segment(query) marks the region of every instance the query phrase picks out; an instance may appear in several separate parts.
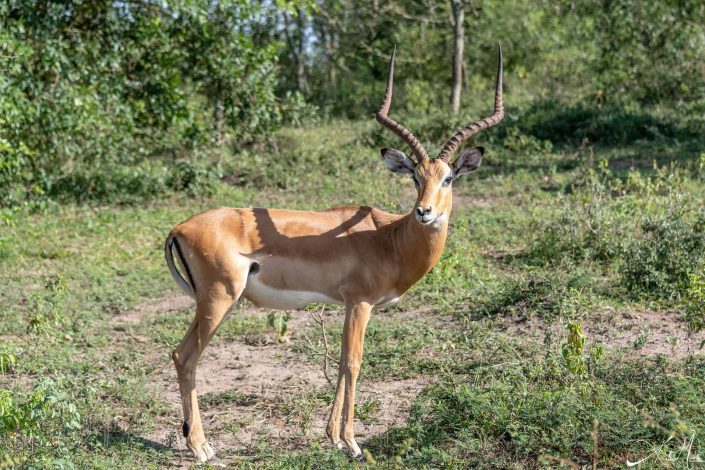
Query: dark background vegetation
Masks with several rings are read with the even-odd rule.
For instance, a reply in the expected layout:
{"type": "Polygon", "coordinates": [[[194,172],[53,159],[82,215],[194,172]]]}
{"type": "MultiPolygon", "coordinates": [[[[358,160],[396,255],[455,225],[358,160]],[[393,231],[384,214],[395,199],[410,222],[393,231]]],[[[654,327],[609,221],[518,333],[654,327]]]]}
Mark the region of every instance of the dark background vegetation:
{"type": "MultiPolygon", "coordinates": [[[[175,292],[163,266],[162,239],[174,224],[200,210],[219,205],[320,209],[349,203],[374,205],[396,213],[411,208],[411,183],[388,175],[380,161],[378,147],[406,146],[372,119],[384,92],[388,56],[398,45],[392,116],[408,125],[433,154],[457,128],[491,111],[498,40],[503,45],[506,117],[501,125],[475,138],[489,150],[479,172],[454,184],[455,203],[448,246],[438,266],[397,306],[371,321],[361,383],[416,377],[428,386],[415,398],[407,421],[365,441],[369,463],[352,462],[333,449],[272,438],[224,453],[234,467],[251,468],[421,468],[623,467],[625,461],[647,458],[647,467],[690,468],[705,456],[705,341],[699,342],[705,328],[705,4],[700,1],[601,0],[347,1],[14,1],[0,4],[0,468],[140,468],[173,466],[181,444],[149,442],[143,436],[180,419],[180,411],[165,403],[156,360],[168,354],[188,327],[192,311],[162,312],[138,325],[115,325],[120,315],[175,292]],[[464,33],[464,53],[456,50],[459,29],[464,33]],[[461,95],[457,111],[452,104],[454,85],[461,95]],[[631,340],[611,345],[615,331],[631,340]],[[677,332],[659,336],[664,321],[677,332]],[[422,316],[394,317],[407,310],[422,316]]],[[[215,344],[284,331],[288,315],[272,323],[241,315],[227,322],[215,344]]],[[[332,391],[322,388],[277,405],[299,419],[329,405],[332,391]]],[[[294,331],[288,351],[304,364],[318,362],[294,331]]],[[[335,347],[341,339],[337,323],[329,337],[335,347]]],[[[375,401],[359,408],[375,411],[375,401]]]]}

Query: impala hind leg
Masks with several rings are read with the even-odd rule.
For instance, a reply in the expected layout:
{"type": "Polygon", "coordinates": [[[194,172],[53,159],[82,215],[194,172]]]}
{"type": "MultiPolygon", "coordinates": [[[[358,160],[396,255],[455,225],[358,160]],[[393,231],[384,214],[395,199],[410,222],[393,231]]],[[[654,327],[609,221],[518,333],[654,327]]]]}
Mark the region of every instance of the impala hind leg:
{"type": "Polygon", "coordinates": [[[365,331],[370,317],[372,305],[362,302],[346,306],[346,312],[341,349],[341,358],[339,372],[338,385],[327,429],[327,433],[331,440],[341,448],[340,442],[334,438],[336,430],[340,440],[347,446],[349,454],[353,457],[358,457],[362,454],[354,436],[354,414],[355,392],[357,380],[361,366],[365,331]]]}
{"type": "Polygon", "coordinates": [[[184,415],[184,419],[182,428],[187,446],[198,461],[204,462],[215,457],[214,451],[206,439],[203,431],[198,404],[196,386],[196,368],[201,355],[229,311],[237,301],[244,288],[245,282],[244,280],[229,288],[222,285],[213,288],[205,295],[197,297],[196,315],[186,335],[173,353],[173,358],[177,373],[184,415]]]}

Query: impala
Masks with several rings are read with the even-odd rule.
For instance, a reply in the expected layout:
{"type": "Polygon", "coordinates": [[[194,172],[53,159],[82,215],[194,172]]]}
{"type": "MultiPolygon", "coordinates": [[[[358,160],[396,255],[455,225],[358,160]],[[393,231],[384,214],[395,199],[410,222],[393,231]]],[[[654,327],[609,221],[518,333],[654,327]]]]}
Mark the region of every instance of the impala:
{"type": "Polygon", "coordinates": [[[504,116],[502,93],[502,55],[500,46],[493,114],[460,130],[445,144],[436,158],[430,158],[418,139],[407,129],[388,116],[392,98],[395,50],[391,57],[385,96],[376,117],[377,121],[403,139],[413,151],[415,160],[398,150],[383,147],[381,154],[389,170],[395,173],[411,175],[418,191],[414,209],[407,215],[395,215],[367,206],[346,206],[319,212],[249,208],[218,208],[201,213],[176,226],[166,239],[165,254],[169,270],[180,287],[196,300],[196,314],[188,331],[173,353],[184,414],[183,431],[187,446],[199,461],[214,459],[214,452],[204,435],[199,411],[195,381],[196,369],[200,357],[226,315],[242,296],[261,308],[294,309],[316,302],[343,304],[346,308],[336,393],[326,430],[327,436],[341,450],[345,445],[350,456],[356,457],[362,454],[354,436],[353,424],[356,383],[361,365],[364,335],[372,309],[394,302],[437,263],[445,244],[452,203],[452,182],[462,174],[474,171],[479,167],[484,151],[482,147],[468,148],[453,162],[449,159],[463,142],[480,131],[498,124],[504,116]]]}

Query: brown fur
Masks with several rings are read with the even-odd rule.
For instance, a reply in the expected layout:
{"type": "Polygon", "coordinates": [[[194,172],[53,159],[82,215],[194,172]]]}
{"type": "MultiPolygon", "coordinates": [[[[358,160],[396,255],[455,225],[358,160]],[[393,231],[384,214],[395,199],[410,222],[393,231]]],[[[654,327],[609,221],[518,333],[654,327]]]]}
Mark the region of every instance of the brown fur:
{"type": "Polygon", "coordinates": [[[451,189],[441,185],[451,168],[441,160],[424,160],[418,164],[416,174],[419,183],[417,206],[432,207],[435,214],[445,216],[440,222],[426,225],[419,222],[413,213],[401,216],[364,206],[348,206],[317,212],[264,209],[219,208],[201,213],[176,226],[170,234],[166,244],[175,236],[183,252],[182,268],[188,266],[194,280],[197,313],[187,334],[173,354],[179,380],[185,419],[191,424],[186,443],[198,459],[209,459],[214,455],[204,436],[198,408],[195,381],[196,365],[202,353],[225,316],[241,295],[263,306],[277,299],[264,299],[247,289],[255,275],[258,285],[280,292],[300,291],[318,293],[346,306],[346,311],[338,386],[326,432],[333,443],[340,444],[340,438],[354,456],[360,452],[354,439],[353,422],[355,387],[361,364],[365,329],[372,309],[402,295],[435,265],[441,255],[447,235],[447,225],[452,205],[451,189]],[[258,264],[258,273],[250,274],[252,263],[258,264]]]}

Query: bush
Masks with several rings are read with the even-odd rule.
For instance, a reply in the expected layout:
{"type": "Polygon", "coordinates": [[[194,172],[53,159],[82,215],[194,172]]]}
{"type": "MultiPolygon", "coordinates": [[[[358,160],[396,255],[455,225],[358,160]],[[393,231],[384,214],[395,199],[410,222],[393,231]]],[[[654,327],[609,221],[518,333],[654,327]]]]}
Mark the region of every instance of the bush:
{"type": "Polygon", "coordinates": [[[688,221],[681,210],[674,209],[665,215],[656,217],[650,216],[643,220],[640,227],[640,236],[625,248],[620,269],[622,283],[631,293],[660,298],[667,298],[677,296],[688,289],[692,281],[691,274],[701,266],[705,258],[705,212],[701,212],[693,222],[688,221]]]}
{"type": "Polygon", "coordinates": [[[30,461],[33,467],[53,467],[71,462],[71,446],[76,445],[80,442],[79,435],[82,417],[79,410],[90,391],[78,392],[71,389],[70,382],[62,376],[54,378],[46,378],[37,384],[30,393],[24,395],[6,390],[0,390],[0,465],[3,461],[10,462],[9,466],[26,466],[30,461]]]}
{"type": "Polygon", "coordinates": [[[637,141],[650,141],[675,137],[686,131],[680,130],[670,121],[663,120],[636,107],[632,108],[613,106],[598,107],[592,104],[580,104],[567,107],[565,103],[550,101],[537,101],[523,112],[518,122],[521,130],[539,139],[547,140],[557,145],[563,144],[578,145],[586,140],[591,143],[608,145],[631,144],[637,141]]]}
{"type": "Polygon", "coordinates": [[[705,274],[691,274],[689,280],[689,285],[686,291],[684,304],[685,306],[685,319],[691,332],[698,332],[705,329],[705,274]]]}
{"type": "Polygon", "coordinates": [[[501,316],[515,316],[521,318],[526,318],[535,315],[549,319],[561,316],[573,317],[581,312],[590,302],[588,297],[583,292],[583,279],[581,273],[577,273],[572,278],[566,279],[543,273],[533,273],[517,280],[504,281],[498,291],[491,291],[478,295],[473,295],[474,301],[468,313],[473,318],[479,318],[501,316]]]}
{"type": "Polygon", "coordinates": [[[128,203],[151,199],[172,191],[185,192],[190,195],[211,193],[215,184],[221,176],[222,172],[219,165],[210,163],[207,157],[202,160],[183,160],[173,164],[146,161],[139,165],[102,167],[95,170],[77,171],[52,183],[46,193],[53,198],[62,201],[128,203]]]}
{"type": "Polygon", "coordinates": [[[282,124],[294,127],[301,127],[306,124],[316,124],[319,120],[319,111],[318,107],[307,102],[302,94],[299,91],[293,92],[288,91],[280,102],[279,109],[281,116],[282,124]]]}
{"type": "Polygon", "coordinates": [[[191,188],[201,176],[185,175],[183,167],[175,169],[186,178],[167,181],[142,174],[141,164],[163,156],[183,155],[195,147],[207,145],[214,132],[239,141],[270,134],[280,123],[274,100],[276,50],[272,47],[255,47],[249,35],[240,31],[259,7],[240,2],[218,3],[217,13],[210,2],[201,1],[154,6],[147,3],[116,4],[108,2],[47,2],[23,0],[0,5],[0,145],[0,206],[17,206],[49,196],[85,200],[113,200],[128,196],[148,198],[162,192],[164,185],[181,189],[184,183],[191,188]]]}

